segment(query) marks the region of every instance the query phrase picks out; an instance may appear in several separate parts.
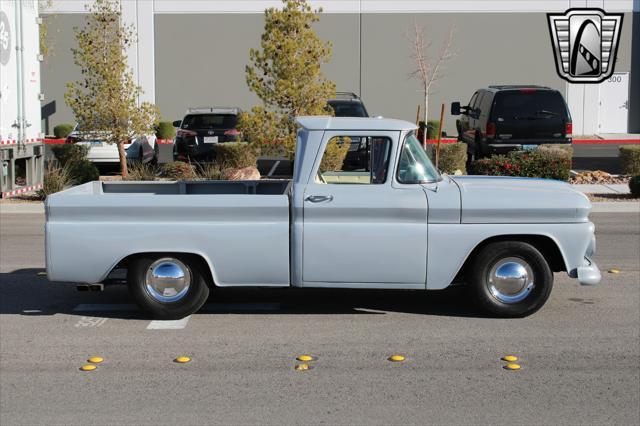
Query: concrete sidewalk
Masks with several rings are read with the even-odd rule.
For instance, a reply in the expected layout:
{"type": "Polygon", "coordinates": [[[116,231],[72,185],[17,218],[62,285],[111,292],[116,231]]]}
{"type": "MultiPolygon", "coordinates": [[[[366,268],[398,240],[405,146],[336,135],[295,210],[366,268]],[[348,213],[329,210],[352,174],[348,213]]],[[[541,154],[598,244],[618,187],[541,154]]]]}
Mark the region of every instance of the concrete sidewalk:
{"type": "Polygon", "coordinates": [[[628,184],[576,184],[571,186],[577,190],[586,194],[629,194],[630,190],[628,184]]]}

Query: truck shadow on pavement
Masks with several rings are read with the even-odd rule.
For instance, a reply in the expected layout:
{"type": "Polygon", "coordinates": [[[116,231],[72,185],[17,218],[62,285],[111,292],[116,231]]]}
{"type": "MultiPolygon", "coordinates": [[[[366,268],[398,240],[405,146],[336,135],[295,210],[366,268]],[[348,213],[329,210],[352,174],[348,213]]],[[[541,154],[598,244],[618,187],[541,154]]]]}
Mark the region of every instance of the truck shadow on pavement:
{"type": "MultiPolygon", "coordinates": [[[[209,300],[197,315],[243,314],[248,315],[384,315],[388,313],[401,313],[422,315],[486,318],[471,302],[465,288],[454,287],[440,291],[398,290],[307,289],[289,288],[270,289],[264,288],[215,288],[211,293],[209,300]]],[[[0,273],[0,314],[10,314],[32,316],[68,315],[120,319],[150,319],[133,305],[125,285],[106,286],[103,292],[77,292],[74,283],[50,283],[43,274],[45,269],[17,269],[9,273],[0,273]]]]}

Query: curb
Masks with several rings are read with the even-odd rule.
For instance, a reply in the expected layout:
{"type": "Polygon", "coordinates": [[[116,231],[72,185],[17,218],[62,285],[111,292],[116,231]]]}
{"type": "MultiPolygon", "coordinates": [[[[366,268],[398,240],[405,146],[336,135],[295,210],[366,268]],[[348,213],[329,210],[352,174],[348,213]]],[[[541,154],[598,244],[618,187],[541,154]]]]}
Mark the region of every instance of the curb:
{"type": "Polygon", "coordinates": [[[44,214],[44,205],[42,202],[34,203],[24,202],[26,203],[0,203],[0,214],[44,214]]]}
{"type": "Polygon", "coordinates": [[[591,213],[640,213],[640,202],[592,202],[592,208],[591,213]]]}

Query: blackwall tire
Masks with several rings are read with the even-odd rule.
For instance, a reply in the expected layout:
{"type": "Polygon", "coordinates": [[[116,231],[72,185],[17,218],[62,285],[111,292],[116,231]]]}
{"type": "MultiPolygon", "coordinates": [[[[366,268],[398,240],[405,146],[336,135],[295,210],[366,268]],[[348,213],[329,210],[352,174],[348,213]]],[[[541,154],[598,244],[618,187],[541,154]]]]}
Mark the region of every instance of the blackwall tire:
{"type": "Polygon", "coordinates": [[[487,244],[477,255],[473,261],[468,275],[468,279],[475,301],[482,310],[491,316],[510,318],[517,317],[524,317],[532,314],[541,308],[549,298],[553,285],[553,274],[543,255],[534,247],[527,243],[515,241],[504,241],[487,244]]]}
{"type": "Polygon", "coordinates": [[[132,261],[128,269],[127,279],[130,293],[137,305],[153,319],[164,320],[173,320],[185,317],[198,311],[207,300],[209,293],[209,286],[206,279],[207,275],[198,259],[192,256],[177,254],[158,254],[139,257],[132,261]]]}

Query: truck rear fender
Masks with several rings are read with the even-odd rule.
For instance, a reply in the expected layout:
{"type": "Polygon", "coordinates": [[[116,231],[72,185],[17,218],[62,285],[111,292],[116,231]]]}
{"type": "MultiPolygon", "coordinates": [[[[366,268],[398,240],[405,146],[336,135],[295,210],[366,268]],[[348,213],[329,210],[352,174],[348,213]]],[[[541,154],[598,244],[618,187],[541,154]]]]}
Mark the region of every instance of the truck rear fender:
{"type": "Polygon", "coordinates": [[[189,256],[193,258],[195,262],[198,262],[205,274],[208,283],[212,288],[217,281],[215,275],[215,271],[211,262],[203,253],[199,253],[174,251],[175,252],[138,252],[127,255],[114,264],[103,278],[104,281],[114,270],[120,268],[127,268],[129,263],[136,258],[144,256],[162,256],[166,255],[169,256],[178,254],[185,256],[189,256]]]}

